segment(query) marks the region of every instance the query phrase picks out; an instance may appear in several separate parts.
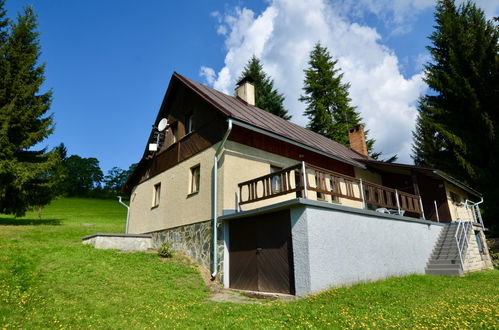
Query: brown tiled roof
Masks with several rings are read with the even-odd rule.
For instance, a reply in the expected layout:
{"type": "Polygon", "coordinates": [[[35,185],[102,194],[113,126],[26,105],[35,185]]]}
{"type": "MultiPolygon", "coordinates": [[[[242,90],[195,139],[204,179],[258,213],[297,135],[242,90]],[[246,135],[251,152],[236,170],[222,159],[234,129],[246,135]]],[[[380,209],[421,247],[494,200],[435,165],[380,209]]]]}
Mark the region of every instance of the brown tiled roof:
{"type": "Polygon", "coordinates": [[[222,112],[229,117],[264,130],[278,135],[318,150],[362,168],[366,166],[357,160],[369,159],[362,155],[346,147],[339,143],[307,129],[270,113],[259,108],[248,104],[236,97],[227,95],[200,83],[187,78],[175,72],[174,76],[190,87],[199,94],[206,100],[222,112]]]}

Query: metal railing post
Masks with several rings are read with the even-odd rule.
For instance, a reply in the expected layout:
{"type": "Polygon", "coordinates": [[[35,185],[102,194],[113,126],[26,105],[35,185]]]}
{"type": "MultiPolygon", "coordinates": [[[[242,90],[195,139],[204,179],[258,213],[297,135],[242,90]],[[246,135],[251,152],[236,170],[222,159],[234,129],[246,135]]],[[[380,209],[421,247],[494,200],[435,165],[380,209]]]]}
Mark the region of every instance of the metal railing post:
{"type": "Polygon", "coordinates": [[[424,210],[421,196],[419,196],[420,207],[421,209],[422,219],[425,220],[426,220],[424,212],[424,210]]]}
{"type": "Polygon", "coordinates": [[[308,185],[307,180],[307,175],[305,163],[306,162],[302,161],[302,169],[303,183],[304,187],[303,188],[304,194],[304,198],[307,199],[308,199],[307,186],[308,185]]]}
{"type": "Polygon", "coordinates": [[[436,200],[434,200],[435,211],[436,211],[437,222],[440,222],[439,219],[438,207],[437,206],[436,200]]]}
{"type": "Polygon", "coordinates": [[[395,194],[397,206],[399,216],[401,212],[399,198],[397,189],[395,189],[395,194]]]}
{"type": "Polygon", "coordinates": [[[363,183],[362,179],[359,179],[359,187],[361,196],[364,209],[368,208],[365,206],[367,206],[365,200],[363,185],[363,183]]]}

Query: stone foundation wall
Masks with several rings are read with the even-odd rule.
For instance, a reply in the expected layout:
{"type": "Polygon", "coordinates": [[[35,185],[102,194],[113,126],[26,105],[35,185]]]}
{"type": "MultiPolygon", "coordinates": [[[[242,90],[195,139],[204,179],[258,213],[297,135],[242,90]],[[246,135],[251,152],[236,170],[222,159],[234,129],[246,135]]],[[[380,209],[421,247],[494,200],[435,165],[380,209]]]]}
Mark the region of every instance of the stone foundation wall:
{"type": "MultiPolygon", "coordinates": [[[[171,243],[173,250],[182,251],[188,255],[193,260],[203,266],[211,270],[212,268],[212,220],[202,222],[148,233],[152,236],[152,244],[154,248],[158,248],[163,243],[171,243]]],[[[218,225],[218,236],[217,245],[218,257],[217,261],[219,270],[223,270],[223,249],[224,245],[223,226],[218,225]]]]}
{"type": "Polygon", "coordinates": [[[470,233],[469,238],[469,244],[466,253],[464,261],[464,271],[469,272],[476,271],[488,268],[492,268],[492,262],[490,257],[488,248],[483,230],[481,227],[474,226],[470,233]],[[483,247],[483,253],[479,253],[478,244],[475,235],[475,231],[480,232],[481,240],[483,247]]]}

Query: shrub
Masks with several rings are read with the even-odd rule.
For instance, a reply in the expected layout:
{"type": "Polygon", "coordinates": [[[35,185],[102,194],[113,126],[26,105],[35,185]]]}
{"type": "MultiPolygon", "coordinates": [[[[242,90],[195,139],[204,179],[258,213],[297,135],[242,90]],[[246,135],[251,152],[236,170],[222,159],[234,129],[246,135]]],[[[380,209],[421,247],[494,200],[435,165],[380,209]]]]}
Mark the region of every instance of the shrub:
{"type": "Polygon", "coordinates": [[[165,258],[169,258],[173,256],[173,254],[172,245],[169,243],[164,243],[159,247],[158,252],[157,250],[159,256],[165,258]]]}

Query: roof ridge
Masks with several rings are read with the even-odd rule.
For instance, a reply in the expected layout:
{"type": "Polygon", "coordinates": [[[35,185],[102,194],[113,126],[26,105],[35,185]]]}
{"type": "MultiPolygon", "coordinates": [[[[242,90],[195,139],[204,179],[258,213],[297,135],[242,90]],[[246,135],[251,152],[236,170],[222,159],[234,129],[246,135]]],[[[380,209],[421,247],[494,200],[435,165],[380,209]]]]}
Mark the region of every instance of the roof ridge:
{"type": "Polygon", "coordinates": [[[173,75],[193,89],[209,102],[223,113],[229,117],[243,121],[251,125],[281,136],[304,144],[330,154],[343,160],[349,163],[353,162],[360,167],[365,167],[359,160],[369,160],[369,159],[350,148],[345,146],[338,142],[308,129],[298,124],[284,119],[258,107],[242,102],[236,97],[227,94],[175,72],[173,75]],[[269,123],[269,121],[277,121],[278,128],[275,123],[269,123]],[[251,116],[249,111],[257,112],[251,116]],[[332,144],[328,148],[327,144],[332,144]],[[265,118],[263,121],[261,117],[265,118]]]}

